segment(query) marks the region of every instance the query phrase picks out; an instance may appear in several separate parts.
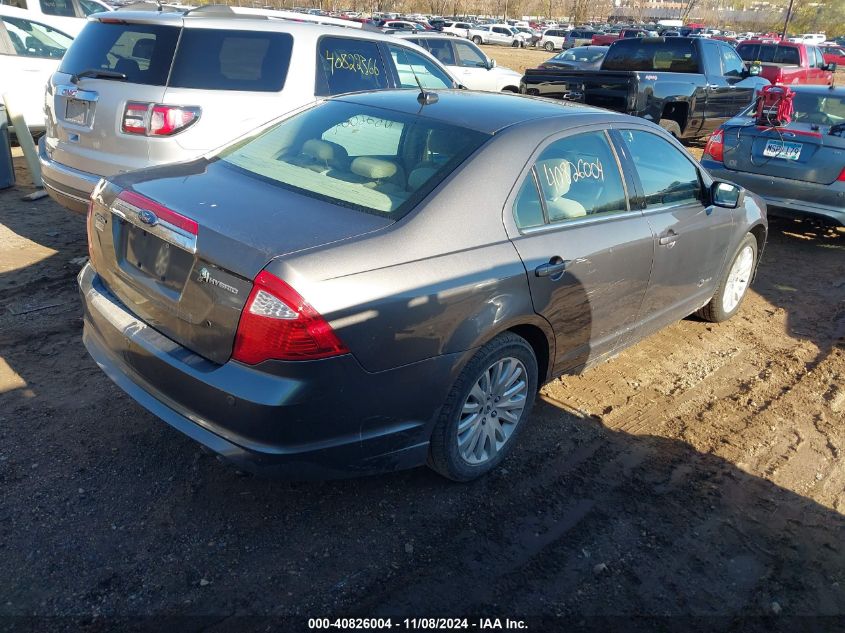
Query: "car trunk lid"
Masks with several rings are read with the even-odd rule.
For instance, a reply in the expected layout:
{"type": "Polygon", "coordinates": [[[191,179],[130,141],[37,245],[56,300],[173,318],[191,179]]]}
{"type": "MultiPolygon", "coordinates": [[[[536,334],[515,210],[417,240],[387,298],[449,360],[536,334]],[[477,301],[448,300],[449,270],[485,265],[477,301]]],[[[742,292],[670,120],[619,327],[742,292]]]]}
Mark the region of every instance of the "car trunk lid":
{"type": "Polygon", "coordinates": [[[830,134],[827,126],[812,126],[808,124],[793,123],[787,126],[774,128],[754,125],[728,126],[724,127],[724,164],[730,170],[752,173],[821,184],[832,184],[842,171],[842,156],[845,149],[845,139],[830,134]]]}
{"type": "Polygon", "coordinates": [[[240,317],[254,278],[274,257],[343,240],[388,226],[393,221],[341,207],[280,188],[213,161],[202,160],[120,176],[107,188],[92,211],[89,229],[93,263],[109,290],[142,320],[185,348],[220,364],[229,360],[240,317]]]}

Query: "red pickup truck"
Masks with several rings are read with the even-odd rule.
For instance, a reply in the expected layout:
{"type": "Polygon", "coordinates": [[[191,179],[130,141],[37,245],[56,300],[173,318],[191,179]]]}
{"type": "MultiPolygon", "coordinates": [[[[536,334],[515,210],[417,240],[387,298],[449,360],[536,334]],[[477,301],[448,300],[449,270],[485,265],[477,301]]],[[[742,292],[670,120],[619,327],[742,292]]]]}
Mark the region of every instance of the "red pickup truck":
{"type": "Polygon", "coordinates": [[[773,43],[761,40],[747,40],[738,45],[736,51],[745,62],[762,62],[762,71],[760,75],[774,84],[790,85],[795,84],[808,84],[833,85],[835,65],[826,63],[820,49],[816,46],[798,43],[782,42],[773,43]]]}
{"type": "Polygon", "coordinates": [[[592,38],[591,45],[595,46],[599,45],[603,46],[607,46],[620,39],[639,37],[645,37],[649,35],[645,30],[639,29],[624,29],[617,33],[606,33],[594,35],[592,38]]]}

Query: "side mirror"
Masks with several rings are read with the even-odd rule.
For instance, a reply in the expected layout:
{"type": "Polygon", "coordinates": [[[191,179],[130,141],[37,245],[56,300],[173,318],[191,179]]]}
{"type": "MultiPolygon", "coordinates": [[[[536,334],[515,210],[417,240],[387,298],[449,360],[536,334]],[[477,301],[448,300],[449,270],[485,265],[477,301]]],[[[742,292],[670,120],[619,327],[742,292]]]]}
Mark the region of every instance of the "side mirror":
{"type": "Polygon", "coordinates": [[[720,181],[715,181],[711,188],[711,197],[713,205],[721,207],[733,209],[738,207],[743,202],[745,190],[737,185],[728,182],[720,181]]]}
{"type": "Polygon", "coordinates": [[[495,59],[489,59],[487,66],[487,70],[491,70],[497,67],[497,63],[495,59]]]}
{"type": "Polygon", "coordinates": [[[830,62],[832,63],[825,64],[822,68],[823,70],[831,72],[835,72],[837,68],[837,64],[834,62],[830,62]]]}
{"type": "Polygon", "coordinates": [[[762,67],[760,63],[755,63],[749,64],[748,71],[748,76],[759,76],[762,71],[762,67]]]}

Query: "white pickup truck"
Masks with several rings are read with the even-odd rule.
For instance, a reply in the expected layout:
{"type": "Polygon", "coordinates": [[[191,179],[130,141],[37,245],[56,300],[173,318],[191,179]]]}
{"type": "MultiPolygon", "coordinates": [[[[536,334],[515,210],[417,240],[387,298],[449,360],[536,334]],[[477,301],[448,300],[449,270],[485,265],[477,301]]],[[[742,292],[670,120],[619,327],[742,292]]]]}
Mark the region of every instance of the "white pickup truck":
{"type": "Polygon", "coordinates": [[[525,47],[526,43],[526,39],[525,34],[520,33],[513,28],[506,24],[490,24],[486,25],[477,25],[468,30],[467,38],[479,45],[483,44],[500,45],[515,47],[525,47]]]}

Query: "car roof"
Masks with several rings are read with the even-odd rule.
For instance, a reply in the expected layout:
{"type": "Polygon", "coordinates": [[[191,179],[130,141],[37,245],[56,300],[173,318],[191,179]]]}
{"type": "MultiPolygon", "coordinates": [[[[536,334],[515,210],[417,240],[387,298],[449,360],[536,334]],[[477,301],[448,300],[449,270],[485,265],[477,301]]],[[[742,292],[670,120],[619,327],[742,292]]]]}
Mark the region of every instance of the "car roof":
{"type": "Polygon", "coordinates": [[[603,120],[623,120],[629,117],[603,109],[570,102],[509,93],[480,92],[464,90],[426,90],[438,96],[437,102],[421,106],[418,100],[419,91],[405,89],[374,91],[348,94],[333,98],[333,100],[386,109],[412,115],[420,115],[450,125],[469,128],[487,134],[494,134],[506,128],[535,121],[553,118],[571,119],[572,124],[586,124],[599,117],[603,120]]]}

